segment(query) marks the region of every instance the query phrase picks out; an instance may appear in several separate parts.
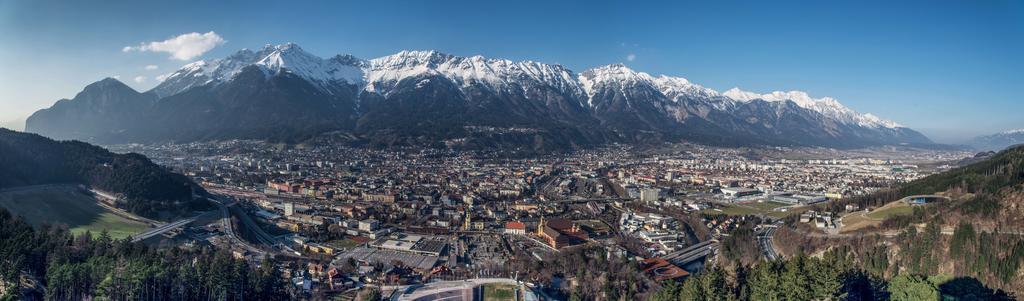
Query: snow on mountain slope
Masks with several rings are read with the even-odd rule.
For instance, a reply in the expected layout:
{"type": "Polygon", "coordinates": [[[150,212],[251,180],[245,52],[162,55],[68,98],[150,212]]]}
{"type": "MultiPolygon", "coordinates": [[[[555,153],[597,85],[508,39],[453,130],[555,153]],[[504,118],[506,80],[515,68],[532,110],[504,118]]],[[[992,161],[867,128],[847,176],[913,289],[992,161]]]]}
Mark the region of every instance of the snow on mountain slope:
{"type": "Polygon", "coordinates": [[[188,64],[167,76],[162,83],[152,90],[162,97],[182,92],[191,88],[212,83],[219,83],[230,80],[244,68],[250,66],[258,67],[268,76],[283,72],[289,72],[311,81],[323,87],[335,82],[343,82],[353,84],[361,84],[364,77],[360,61],[352,60],[350,56],[339,56],[326,60],[304,51],[296,44],[290,43],[276,46],[268,45],[256,52],[247,49],[243,49],[225,58],[207,61],[203,60],[188,64]]]}
{"type": "Polygon", "coordinates": [[[473,84],[481,84],[494,89],[507,89],[515,84],[524,89],[531,86],[526,83],[546,85],[571,94],[582,94],[572,72],[560,65],[552,65],[528,61],[514,62],[509,60],[485,58],[481,56],[463,57],[455,56],[434,51],[403,51],[396,54],[371,60],[364,71],[366,75],[366,91],[385,94],[402,79],[426,75],[437,75],[442,76],[464,87],[473,84]]]}
{"type": "Polygon", "coordinates": [[[518,92],[513,89],[530,89],[543,85],[579,98],[583,106],[594,107],[593,98],[598,89],[613,87],[626,95],[623,90],[638,87],[648,87],[657,91],[669,101],[675,103],[684,100],[702,101],[716,110],[727,112],[737,103],[760,99],[771,102],[791,101],[801,107],[815,111],[845,124],[871,128],[901,128],[900,124],[869,114],[861,114],[844,106],[832,97],[813,98],[804,92],[795,91],[761,94],[733,88],[722,93],[693,83],[684,78],[661,75],[656,77],[643,72],[635,71],[619,63],[586,70],[577,75],[563,66],[527,61],[514,62],[509,60],[484,58],[480,56],[462,57],[434,51],[406,51],[366,61],[349,55],[339,55],[326,60],[304,51],[297,45],[290,43],[276,46],[268,45],[255,52],[245,49],[225,58],[191,63],[169,75],[153,91],[162,98],[199,86],[229,81],[245,67],[256,66],[269,76],[285,71],[304,78],[329,91],[332,84],[345,83],[358,86],[360,90],[386,95],[403,79],[424,76],[441,76],[463,87],[481,85],[499,92],[518,92]]]}
{"type": "MultiPolygon", "coordinates": [[[[720,95],[718,92],[693,83],[684,78],[678,77],[671,77],[663,75],[654,77],[644,72],[639,72],[631,69],[622,64],[614,64],[586,70],[577,77],[588,98],[588,104],[593,107],[593,98],[599,89],[609,86],[622,90],[632,87],[645,86],[653,88],[658,91],[669,100],[676,102],[683,98],[690,98],[706,100],[720,95]]],[[[723,110],[724,108],[715,103],[718,109],[723,110]]]]}
{"type": "Polygon", "coordinates": [[[843,105],[834,98],[831,97],[815,98],[810,97],[806,92],[800,91],[792,91],[786,92],[780,91],[776,91],[766,94],[760,94],[752,92],[740,90],[739,88],[733,88],[721,94],[724,96],[740,102],[748,102],[757,99],[773,102],[791,101],[800,107],[812,110],[839,121],[848,124],[874,128],[879,128],[883,127],[892,129],[902,127],[902,125],[889,120],[882,119],[872,114],[861,114],[843,105]]]}
{"type": "Polygon", "coordinates": [[[359,66],[348,65],[344,62],[332,59],[325,60],[304,51],[296,45],[291,43],[275,47],[253,65],[262,66],[267,75],[286,71],[291,72],[304,78],[314,81],[324,83],[339,81],[356,84],[363,81],[363,72],[359,66]]]}
{"type": "Polygon", "coordinates": [[[1007,148],[1007,147],[1024,143],[1024,129],[1016,129],[1014,130],[1009,130],[989,135],[980,136],[976,137],[967,143],[980,150],[989,150],[998,151],[1007,148]]]}

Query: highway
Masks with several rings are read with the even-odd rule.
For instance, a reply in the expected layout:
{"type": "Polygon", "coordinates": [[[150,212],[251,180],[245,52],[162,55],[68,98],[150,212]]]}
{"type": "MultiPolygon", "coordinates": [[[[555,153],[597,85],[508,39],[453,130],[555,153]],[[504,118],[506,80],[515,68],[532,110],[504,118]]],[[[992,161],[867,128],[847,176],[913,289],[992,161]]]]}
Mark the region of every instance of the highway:
{"type": "Polygon", "coordinates": [[[249,244],[240,238],[235,233],[228,209],[229,206],[233,206],[235,203],[225,204],[210,197],[209,200],[217,204],[222,215],[220,220],[222,229],[229,237],[233,244],[235,244],[252,253],[258,254],[262,257],[266,255],[266,252],[249,244]]]}
{"type": "Polygon", "coordinates": [[[503,278],[479,278],[459,281],[447,281],[435,282],[423,285],[424,284],[397,286],[382,286],[381,291],[395,291],[388,300],[394,301],[417,300],[444,300],[455,301],[460,300],[464,301],[479,300],[484,299],[476,288],[482,285],[489,284],[504,284],[509,285],[532,292],[529,288],[524,287],[521,283],[513,279],[503,278]]]}
{"type": "Polygon", "coordinates": [[[296,251],[264,231],[242,210],[234,206],[238,202],[227,202],[222,200],[220,196],[214,195],[210,200],[220,207],[222,214],[221,222],[224,230],[231,238],[233,242],[238,244],[247,250],[261,255],[265,255],[269,253],[276,255],[281,255],[295,258],[308,259],[296,251]],[[263,250],[248,243],[243,239],[239,237],[234,229],[231,220],[231,209],[236,210],[236,214],[242,223],[255,234],[257,242],[272,248],[272,250],[263,250]]]}
{"type": "Polygon", "coordinates": [[[95,196],[110,201],[110,204],[103,201],[98,201],[96,204],[110,211],[114,214],[130,220],[136,221],[151,225],[161,225],[165,223],[136,215],[111,205],[117,202],[118,198],[110,193],[94,189],[87,189],[84,185],[80,185],[81,189],[86,189],[95,196]]]}
{"type": "Polygon", "coordinates": [[[151,229],[145,232],[138,234],[132,236],[132,242],[137,242],[145,240],[155,236],[160,235],[171,230],[181,227],[192,222],[196,220],[196,217],[192,217],[165,224],[151,229]]]}
{"type": "Polygon", "coordinates": [[[697,260],[699,260],[713,253],[718,247],[718,241],[714,240],[706,240],[708,241],[701,242],[682,250],[676,251],[661,257],[673,264],[681,267],[697,260]]]}
{"type": "MultiPolygon", "coordinates": [[[[135,215],[109,205],[104,202],[98,202],[99,205],[107,209],[120,216],[134,220],[147,223],[156,227],[141,233],[133,235],[131,237],[132,242],[139,242],[181,227],[186,225],[196,220],[201,214],[194,217],[186,218],[168,223],[163,223],[135,215]]],[[[89,191],[98,197],[106,199],[112,202],[117,202],[117,197],[109,193],[94,189],[89,189],[89,191]]]]}
{"type": "Polygon", "coordinates": [[[764,256],[768,261],[772,261],[777,260],[782,258],[774,247],[773,238],[774,233],[777,229],[777,226],[773,225],[764,225],[761,229],[757,231],[757,240],[759,248],[761,249],[764,256]]]}

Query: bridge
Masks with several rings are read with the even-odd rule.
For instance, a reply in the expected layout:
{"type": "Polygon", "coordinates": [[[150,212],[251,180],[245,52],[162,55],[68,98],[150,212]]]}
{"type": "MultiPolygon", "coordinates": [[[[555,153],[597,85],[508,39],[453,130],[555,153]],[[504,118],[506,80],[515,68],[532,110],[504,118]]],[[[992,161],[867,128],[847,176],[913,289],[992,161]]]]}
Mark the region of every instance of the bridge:
{"type": "Polygon", "coordinates": [[[113,213],[122,217],[156,226],[156,227],[130,237],[133,242],[139,242],[150,238],[184,226],[196,220],[198,216],[183,219],[168,223],[164,223],[132,214],[119,208],[114,207],[112,204],[116,203],[120,198],[118,195],[91,188],[87,190],[99,198],[106,199],[109,203],[101,201],[96,204],[109,210],[113,213]]]}
{"type": "Polygon", "coordinates": [[[257,243],[273,248],[273,253],[292,257],[303,258],[299,253],[273,236],[267,233],[247,214],[241,209],[235,206],[238,202],[234,201],[229,202],[220,195],[212,195],[209,200],[215,203],[219,206],[222,213],[221,224],[228,233],[232,240],[238,242],[244,248],[252,252],[262,254],[268,253],[247,243],[236,232],[230,219],[233,214],[239,217],[239,221],[252,233],[257,243]]]}
{"type": "Polygon", "coordinates": [[[197,218],[193,217],[180,220],[159,226],[142,233],[138,234],[132,236],[132,242],[137,242],[145,240],[155,236],[159,235],[186,225],[196,220],[197,218]]]}
{"type": "Polygon", "coordinates": [[[482,286],[493,284],[512,286],[516,292],[516,300],[540,300],[534,292],[527,284],[508,278],[477,278],[458,281],[442,281],[425,284],[396,286],[381,286],[382,291],[394,290],[390,297],[385,299],[392,301],[424,300],[437,301],[441,300],[450,301],[461,301],[484,300],[484,293],[481,289],[482,286]],[[522,291],[524,299],[518,299],[522,291]]]}
{"type": "Polygon", "coordinates": [[[677,266],[683,267],[695,261],[700,260],[714,252],[718,247],[718,241],[712,239],[696,244],[685,249],[673,252],[660,257],[677,266]]]}

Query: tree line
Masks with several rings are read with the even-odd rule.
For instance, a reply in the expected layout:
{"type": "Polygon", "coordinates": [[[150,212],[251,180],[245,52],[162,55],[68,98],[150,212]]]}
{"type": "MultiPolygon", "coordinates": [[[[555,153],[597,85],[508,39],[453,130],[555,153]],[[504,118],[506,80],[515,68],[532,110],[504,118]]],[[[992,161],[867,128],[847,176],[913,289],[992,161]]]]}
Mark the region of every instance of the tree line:
{"type": "Polygon", "coordinates": [[[957,205],[962,210],[969,213],[991,214],[996,212],[1000,207],[999,197],[1006,188],[1018,186],[1024,182],[1024,145],[1005,150],[983,161],[929,176],[863,196],[855,197],[845,201],[831,203],[832,209],[837,211],[847,204],[856,204],[863,208],[880,206],[907,196],[913,195],[932,194],[945,191],[955,191],[971,195],[971,200],[957,205]]]}
{"type": "Polygon", "coordinates": [[[56,141],[34,134],[19,133],[0,128],[0,188],[46,184],[83,184],[102,190],[123,195],[124,203],[120,205],[129,211],[147,217],[157,217],[163,213],[175,213],[204,208],[209,205],[203,200],[192,200],[193,191],[202,194],[202,190],[184,175],[174,173],[152,162],[144,156],[137,154],[114,154],[100,147],[77,141],[56,141]]]}
{"type": "Polygon", "coordinates": [[[126,240],[113,240],[104,232],[95,237],[88,233],[74,236],[63,226],[44,226],[38,230],[32,228],[28,223],[0,208],[0,281],[8,288],[0,300],[82,300],[86,299],[105,300],[289,300],[288,286],[279,269],[268,258],[256,266],[235,258],[226,251],[211,248],[185,249],[178,248],[156,249],[126,240]],[[26,282],[39,284],[38,288],[26,288],[21,292],[15,287],[26,282]]]}
{"type": "Polygon", "coordinates": [[[750,266],[738,263],[730,270],[717,266],[712,267],[700,275],[691,277],[682,282],[667,283],[648,299],[653,301],[714,300],[893,300],[897,301],[960,300],[1014,300],[1003,292],[989,289],[976,280],[969,278],[958,278],[940,283],[918,274],[908,273],[899,274],[887,279],[857,267],[849,249],[840,248],[826,252],[819,257],[808,257],[801,255],[786,260],[763,262],[750,266]]]}

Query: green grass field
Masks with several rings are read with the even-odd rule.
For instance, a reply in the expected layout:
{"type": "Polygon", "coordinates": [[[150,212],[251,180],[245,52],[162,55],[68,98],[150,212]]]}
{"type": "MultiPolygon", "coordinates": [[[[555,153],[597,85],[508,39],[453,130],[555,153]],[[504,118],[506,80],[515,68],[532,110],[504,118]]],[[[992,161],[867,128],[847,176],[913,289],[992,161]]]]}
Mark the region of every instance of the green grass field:
{"type": "Polygon", "coordinates": [[[896,216],[905,215],[909,215],[913,214],[913,209],[908,203],[898,201],[893,203],[888,204],[867,214],[867,217],[874,219],[880,220],[884,220],[896,216]]]}
{"type": "Polygon", "coordinates": [[[55,186],[42,188],[12,191],[0,193],[0,206],[15,214],[23,217],[35,227],[45,223],[58,224],[66,224],[73,233],[79,234],[88,231],[97,236],[101,231],[106,230],[112,238],[123,238],[147,230],[148,225],[121,217],[96,204],[96,200],[72,186],[55,186]]]}
{"type": "Polygon", "coordinates": [[[487,284],[482,287],[484,299],[486,301],[514,301],[516,298],[516,290],[514,286],[505,284],[487,284]]]}
{"type": "Polygon", "coordinates": [[[859,211],[848,214],[842,218],[842,227],[839,232],[850,232],[873,226],[879,225],[885,220],[893,217],[913,214],[913,207],[907,203],[902,201],[894,201],[865,214],[859,211]]]}

